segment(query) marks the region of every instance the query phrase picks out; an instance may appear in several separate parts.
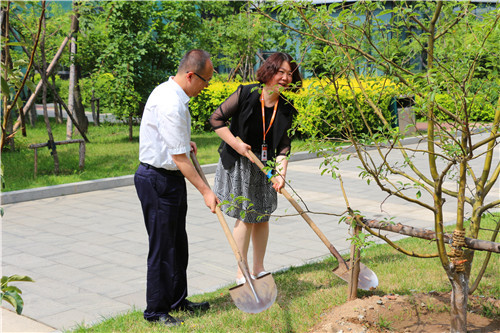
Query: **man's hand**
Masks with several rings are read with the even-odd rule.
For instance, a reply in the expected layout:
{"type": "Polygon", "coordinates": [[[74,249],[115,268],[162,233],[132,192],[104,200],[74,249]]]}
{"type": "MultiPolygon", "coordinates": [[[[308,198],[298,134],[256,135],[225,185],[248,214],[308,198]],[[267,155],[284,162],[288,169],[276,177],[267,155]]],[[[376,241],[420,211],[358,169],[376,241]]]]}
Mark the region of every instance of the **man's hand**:
{"type": "Polygon", "coordinates": [[[208,189],[209,190],[202,194],[205,201],[206,206],[210,209],[212,213],[215,213],[216,211],[216,207],[219,203],[220,202],[212,190],[208,189]]]}
{"type": "Polygon", "coordinates": [[[197,147],[195,142],[194,141],[190,141],[191,151],[193,151],[195,154],[196,156],[197,152],[197,147]]]}
{"type": "MultiPolygon", "coordinates": [[[[198,173],[186,154],[177,154],[172,156],[175,163],[184,176],[195,186],[202,195],[205,201],[205,203],[210,209],[215,214],[215,208],[218,203],[218,199],[208,185],[204,181],[198,173]]],[[[194,152],[196,151],[196,145],[193,141],[191,145],[194,152]]]]}

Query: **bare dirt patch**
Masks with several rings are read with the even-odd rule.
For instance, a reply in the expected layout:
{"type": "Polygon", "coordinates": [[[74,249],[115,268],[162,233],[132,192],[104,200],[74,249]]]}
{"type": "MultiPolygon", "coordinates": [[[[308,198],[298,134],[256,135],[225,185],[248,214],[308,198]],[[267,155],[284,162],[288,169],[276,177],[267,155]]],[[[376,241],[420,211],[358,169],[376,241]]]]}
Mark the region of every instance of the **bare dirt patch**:
{"type": "MultiPolygon", "coordinates": [[[[433,293],[426,294],[371,296],[354,300],[343,304],[322,315],[322,321],[312,328],[309,332],[340,332],[344,333],[351,332],[364,332],[368,333],[381,332],[420,332],[433,333],[450,331],[450,315],[449,311],[450,293],[433,293]]],[[[467,315],[468,327],[468,332],[500,332],[500,319],[497,315],[494,319],[482,316],[478,314],[487,302],[492,309],[500,307],[500,301],[492,298],[487,299],[475,296],[469,296],[469,311],[467,315]]]]}

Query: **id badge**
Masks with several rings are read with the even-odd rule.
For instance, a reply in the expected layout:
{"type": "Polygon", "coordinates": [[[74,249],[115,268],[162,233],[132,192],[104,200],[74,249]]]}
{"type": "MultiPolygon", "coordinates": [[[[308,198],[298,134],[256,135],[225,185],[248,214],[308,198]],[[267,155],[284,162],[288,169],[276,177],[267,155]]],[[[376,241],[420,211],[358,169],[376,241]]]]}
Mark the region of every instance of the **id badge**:
{"type": "Polygon", "coordinates": [[[265,160],[266,162],[268,158],[267,151],[268,147],[266,143],[263,143],[261,147],[261,161],[265,162],[265,160]]]}

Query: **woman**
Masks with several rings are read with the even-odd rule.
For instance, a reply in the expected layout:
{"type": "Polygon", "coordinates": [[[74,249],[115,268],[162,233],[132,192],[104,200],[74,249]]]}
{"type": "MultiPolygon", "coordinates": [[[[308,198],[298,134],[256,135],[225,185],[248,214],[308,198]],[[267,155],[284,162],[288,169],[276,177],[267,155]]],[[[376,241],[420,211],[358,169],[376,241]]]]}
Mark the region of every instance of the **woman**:
{"type": "MultiPolygon", "coordinates": [[[[222,202],[226,200],[232,202],[235,197],[243,196],[251,201],[243,201],[238,208],[227,211],[227,207],[221,207],[226,214],[237,219],[233,232],[234,238],[243,257],[247,262],[247,254],[251,238],[253,246],[253,277],[265,276],[264,257],[268,240],[270,215],[277,207],[277,194],[285,184],[285,178],[288,162],[286,158],[291,148],[291,140],[288,134],[295,111],[293,105],[282,96],[281,92],[293,85],[298,88],[302,81],[296,64],[290,55],[278,52],[271,55],[257,71],[257,78],[260,83],[241,86],[229,97],[220,106],[211,116],[210,124],[223,141],[219,149],[220,157],[215,176],[214,192],[222,202]],[[250,159],[249,148],[264,162],[276,160],[277,183],[272,184],[250,159]],[[225,125],[230,119],[231,123],[229,128],[225,125]],[[242,141],[238,141],[235,137],[240,137],[242,141]]],[[[237,277],[237,285],[245,282],[242,271],[238,268],[237,277]]]]}

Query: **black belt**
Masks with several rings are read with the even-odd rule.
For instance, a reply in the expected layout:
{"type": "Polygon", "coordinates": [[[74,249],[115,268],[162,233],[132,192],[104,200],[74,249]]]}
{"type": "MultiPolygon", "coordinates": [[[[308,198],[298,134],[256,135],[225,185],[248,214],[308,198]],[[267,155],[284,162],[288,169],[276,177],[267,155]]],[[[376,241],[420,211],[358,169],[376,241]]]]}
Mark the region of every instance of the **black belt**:
{"type": "Polygon", "coordinates": [[[167,175],[175,176],[180,177],[184,177],[184,176],[180,170],[169,170],[162,168],[158,168],[153,166],[146,163],[140,162],[140,164],[148,169],[152,169],[162,174],[167,175]]]}

